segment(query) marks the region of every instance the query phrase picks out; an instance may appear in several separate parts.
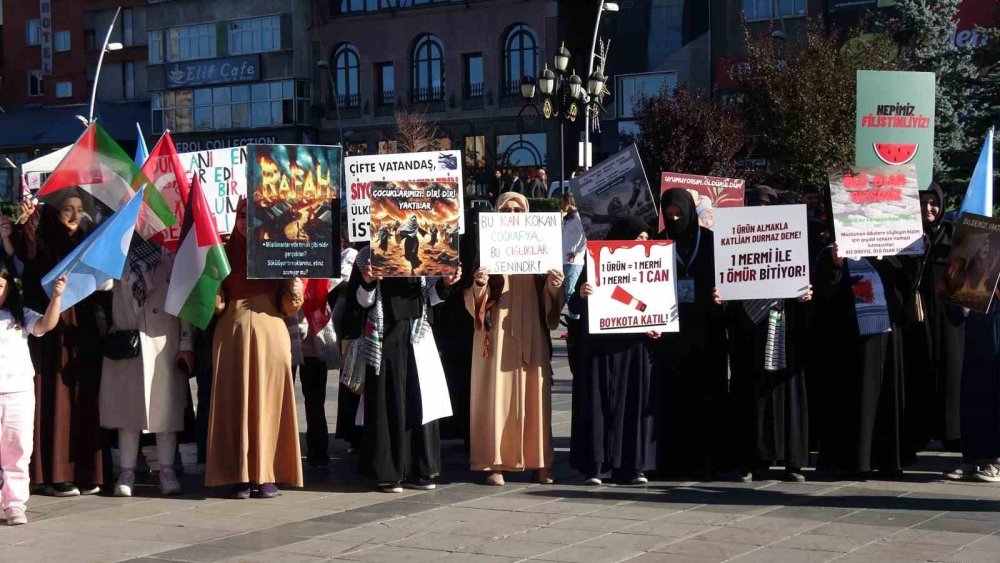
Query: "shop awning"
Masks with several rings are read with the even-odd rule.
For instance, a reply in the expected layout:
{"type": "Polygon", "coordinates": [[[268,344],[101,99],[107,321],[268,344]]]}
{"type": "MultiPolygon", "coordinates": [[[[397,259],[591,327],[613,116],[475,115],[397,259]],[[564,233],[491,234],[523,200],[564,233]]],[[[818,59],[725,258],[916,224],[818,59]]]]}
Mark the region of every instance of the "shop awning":
{"type": "MultiPolygon", "coordinates": [[[[62,147],[74,143],[84,131],[84,124],[74,116],[79,115],[86,116],[90,108],[85,103],[63,106],[12,109],[0,114],[0,148],[23,148],[62,147]]],[[[148,102],[128,102],[116,103],[109,102],[98,104],[94,111],[97,119],[113,138],[119,142],[134,143],[137,137],[136,122],[146,125],[150,122],[150,106],[148,102]]]]}

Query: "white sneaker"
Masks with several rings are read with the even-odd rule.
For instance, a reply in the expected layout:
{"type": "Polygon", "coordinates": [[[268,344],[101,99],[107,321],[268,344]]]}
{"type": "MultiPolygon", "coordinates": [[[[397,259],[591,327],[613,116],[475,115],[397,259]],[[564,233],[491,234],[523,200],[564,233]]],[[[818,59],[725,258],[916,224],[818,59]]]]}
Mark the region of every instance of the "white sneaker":
{"type": "Polygon", "coordinates": [[[135,481],[135,472],[131,470],[127,471],[124,471],[120,474],[113,491],[114,496],[119,497],[131,497],[135,481]]]}
{"type": "Polygon", "coordinates": [[[27,524],[28,521],[25,513],[25,509],[21,507],[10,507],[4,511],[8,526],[22,525],[27,524]]]}
{"type": "Polygon", "coordinates": [[[968,477],[972,471],[968,467],[964,466],[960,466],[944,473],[944,477],[950,480],[956,481],[960,481],[968,477]]]}
{"type": "Polygon", "coordinates": [[[982,466],[981,465],[974,474],[975,478],[980,481],[987,482],[996,483],[1000,482],[1000,464],[995,463],[982,466]]]}
{"type": "Polygon", "coordinates": [[[584,485],[591,486],[598,486],[602,485],[602,480],[597,476],[587,478],[584,482],[584,485]]]}
{"type": "Polygon", "coordinates": [[[160,490],[163,495],[172,495],[181,494],[182,488],[176,476],[175,471],[171,468],[161,468],[159,474],[160,486],[160,490]]]}

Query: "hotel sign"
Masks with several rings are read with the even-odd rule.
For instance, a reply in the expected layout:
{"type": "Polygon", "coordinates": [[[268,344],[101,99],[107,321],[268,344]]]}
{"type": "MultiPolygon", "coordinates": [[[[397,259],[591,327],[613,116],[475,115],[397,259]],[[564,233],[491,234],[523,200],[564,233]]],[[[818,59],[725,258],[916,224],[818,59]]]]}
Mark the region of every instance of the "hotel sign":
{"type": "Polygon", "coordinates": [[[248,55],[206,60],[199,60],[165,64],[165,85],[167,89],[187,88],[199,86],[248,82],[253,82],[261,80],[260,55],[248,55]]]}
{"type": "Polygon", "coordinates": [[[47,76],[52,75],[53,61],[53,35],[52,12],[52,0],[40,0],[39,39],[41,48],[42,64],[42,75],[47,76]]]}

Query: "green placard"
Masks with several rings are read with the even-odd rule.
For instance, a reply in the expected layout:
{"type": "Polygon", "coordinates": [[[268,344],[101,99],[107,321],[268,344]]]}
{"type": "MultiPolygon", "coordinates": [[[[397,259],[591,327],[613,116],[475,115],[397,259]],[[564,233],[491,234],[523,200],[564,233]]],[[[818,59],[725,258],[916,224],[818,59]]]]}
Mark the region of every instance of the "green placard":
{"type": "Polygon", "coordinates": [[[933,178],[935,104],[935,74],[925,72],[866,71],[857,71],[856,146],[856,166],[864,166],[916,164],[919,189],[927,189],[933,178]]]}

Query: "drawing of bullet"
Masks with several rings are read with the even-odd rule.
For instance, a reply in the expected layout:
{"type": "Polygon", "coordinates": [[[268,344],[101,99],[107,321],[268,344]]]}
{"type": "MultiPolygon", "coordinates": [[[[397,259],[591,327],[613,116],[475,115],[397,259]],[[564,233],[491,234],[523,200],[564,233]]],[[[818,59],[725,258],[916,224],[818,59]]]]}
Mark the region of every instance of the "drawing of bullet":
{"type": "Polygon", "coordinates": [[[631,294],[620,286],[615,286],[612,293],[611,298],[626,305],[634,308],[641,312],[645,311],[647,307],[645,303],[637,299],[631,294]]]}

